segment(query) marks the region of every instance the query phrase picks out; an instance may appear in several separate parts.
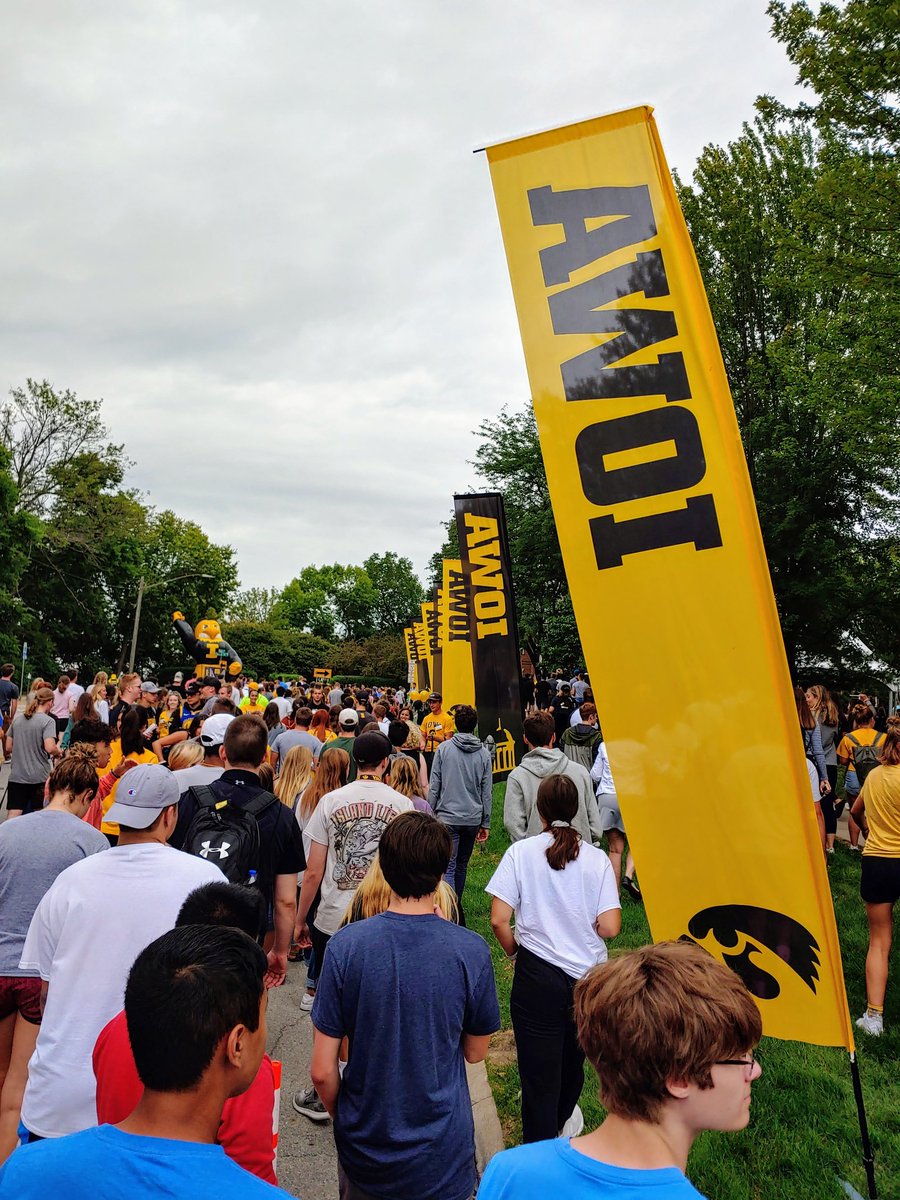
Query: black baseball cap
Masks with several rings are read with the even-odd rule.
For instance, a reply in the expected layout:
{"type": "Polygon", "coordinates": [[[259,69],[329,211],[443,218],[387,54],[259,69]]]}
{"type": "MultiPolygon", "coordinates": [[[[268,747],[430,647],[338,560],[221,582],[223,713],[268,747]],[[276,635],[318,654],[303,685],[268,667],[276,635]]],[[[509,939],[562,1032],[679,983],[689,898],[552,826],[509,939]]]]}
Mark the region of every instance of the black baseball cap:
{"type": "Polygon", "coordinates": [[[373,766],[380,763],[392,754],[393,748],[389,739],[386,735],[377,730],[368,729],[358,735],[354,740],[352,751],[354,758],[358,766],[373,766]]]}

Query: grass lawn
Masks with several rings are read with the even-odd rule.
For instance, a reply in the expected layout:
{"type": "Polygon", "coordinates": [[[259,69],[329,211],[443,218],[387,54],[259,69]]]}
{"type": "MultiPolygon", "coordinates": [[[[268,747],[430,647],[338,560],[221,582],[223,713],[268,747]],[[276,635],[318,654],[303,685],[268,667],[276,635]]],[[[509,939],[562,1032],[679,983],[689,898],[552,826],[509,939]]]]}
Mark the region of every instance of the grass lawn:
{"type": "MultiPolygon", "coordinates": [[[[847,1179],[863,1196],[867,1194],[847,1052],[764,1038],[759,1051],[765,1073],[754,1085],[752,1117],[748,1129],[736,1134],[705,1134],[696,1142],[689,1164],[690,1179],[710,1200],[820,1200],[844,1195],[836,1179],[847,1179]]],[[[509,1018],[509,996],[513,973],[489,926],[489,897],[482,891],[509,842],[502,825],[503,783],[494,787],[494,825],[488,844],[476,847],[470,864],[465,901],[467,923],[486,937],[493,954],[503,1028],[493,1039],[488,1070],[507,1145],[520,1143],[519,1081],[509,1018]]],[[[860,1033],[858,1052],[869,1125],[875,1151],[879,1196],[886,1200],[900,1198],[900,960],[893,954],[885,1014],[886,1034],[877,1040],[860,1033]]],[[[829,867],[852,1017],[865,1010],[864,962],[868,939],[864,908],[858,892],[860,858],[839,844],[829,867]]],[[[651,940],[643,908],[623,894],[623,930],[610,948],[636,947],[651,940]]],[[[595,1074],[586,1063],[586,1081],[580,1102],[589,1129],[603,1118],[595,1074]]]]}

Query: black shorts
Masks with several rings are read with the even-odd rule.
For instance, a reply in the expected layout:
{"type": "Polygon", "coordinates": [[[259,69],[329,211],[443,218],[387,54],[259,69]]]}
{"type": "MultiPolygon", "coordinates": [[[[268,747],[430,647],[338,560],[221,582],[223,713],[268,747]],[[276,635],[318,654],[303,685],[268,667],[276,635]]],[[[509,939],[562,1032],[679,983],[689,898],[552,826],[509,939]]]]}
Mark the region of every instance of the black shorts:
{"type": "Polygon", "coordinates": [[[860,893],[864,902],[872,904],[895,904],[900,898],[900,859],[863,854],[860,887],[860,893]]]}
{"type": "Polygon", "coordinates": [[[44,805],[45,782],[34,784],[9,781],[7,793],[7,810],[20,810],[25,814],[41,810],[44,805]]]}

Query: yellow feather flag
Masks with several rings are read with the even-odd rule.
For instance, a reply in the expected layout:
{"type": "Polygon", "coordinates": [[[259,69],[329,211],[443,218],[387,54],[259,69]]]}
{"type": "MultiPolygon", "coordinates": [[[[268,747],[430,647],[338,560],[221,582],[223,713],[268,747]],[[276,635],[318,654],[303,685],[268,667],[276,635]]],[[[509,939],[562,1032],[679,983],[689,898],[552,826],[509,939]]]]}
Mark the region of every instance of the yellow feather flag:
{"type": "Polygon", "coordinates": [[[642,107],[490,147],[487,152],[521,330],[548,483],[570,592],[654,938],[690,937],[740,974],[760,1006],[767,1035],[853,1049],[834,915],[789,674],[739,430],[699,269],[649,108],[642,107]]]}
{"type": "Polygon", "coordinates": [[[442,653],[442,689],[444,710],[449,712],[455,704],[475,705],[474,676],[466,585],[461,560],[445,560],[443,562],[440,614],[442,653]]]}

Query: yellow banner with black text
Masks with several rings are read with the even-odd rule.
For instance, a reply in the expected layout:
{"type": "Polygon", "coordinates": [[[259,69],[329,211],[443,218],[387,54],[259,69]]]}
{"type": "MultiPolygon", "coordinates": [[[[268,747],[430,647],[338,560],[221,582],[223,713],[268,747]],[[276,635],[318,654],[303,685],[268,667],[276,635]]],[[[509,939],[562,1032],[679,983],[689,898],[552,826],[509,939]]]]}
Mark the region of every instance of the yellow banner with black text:
{"type": "Polygon", "coordinates": [[[642,107],[490,147],[487,152],[509,267],[557,530],[588,670],[604,685],[596,701],[654,938],[692,938],[739,973],[760,1005],[766,1034],[818,1044],[853,1046],[834,915],[780,629],[740,436],[703,284],[649,107],[642,107]]]}

